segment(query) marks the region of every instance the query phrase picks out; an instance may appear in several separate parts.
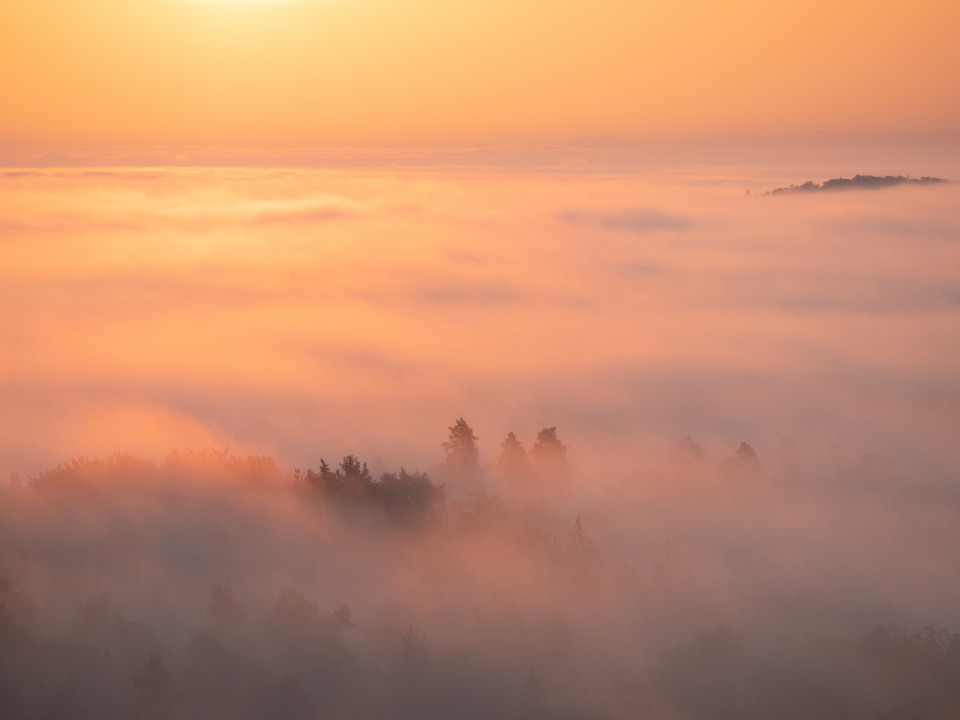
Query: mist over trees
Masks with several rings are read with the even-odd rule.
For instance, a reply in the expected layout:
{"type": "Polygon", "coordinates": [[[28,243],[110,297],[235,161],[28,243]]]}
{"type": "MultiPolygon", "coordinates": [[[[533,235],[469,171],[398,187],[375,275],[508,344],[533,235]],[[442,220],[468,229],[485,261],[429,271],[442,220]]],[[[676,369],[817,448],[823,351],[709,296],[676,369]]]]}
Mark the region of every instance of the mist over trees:
{"type": "Polygon", "coordinates": [[[294,480],[324,501],[347,509],[376,508],[388,518],[397,523],[412,524],[427,521],[443,498],[443,487],[432,483],[424,472],[409,472],[402,466],[398,472],[385,472],[375,481],[366,465],[352,454],[343,458],[335,471],[322,459],[318,470],[294,470],[294,480]]]}
{"type": "Polygon", "coordinates": [[[763,194],[768,195],[777,195],[787,193],[799,193],[828,192],[844,190],[876,190],[888,188],[900,185],[930,185],[946,183],[947,179],[925,176],[915,178],[899,175],[876,176],[859,174],[851,178],[833,178],[820,183],[812,181],[807,181],[799,185],[793,184],[783,187],[778,187],[763,194]]]}
{"type": "Polygon", "coordinates": [[[501,478],[508,482],[513,483],[521,482],[529,475],[531,467],[530,460],[527,453],[514,432],[510,430],[501,445],[501,452],[497,461],[497,471],[501,478]]]}
{"type": "Polygon", "coordinates": [[[449,430],[449,439],[443,442],[442,446],[446,453],[446,467],[451,476],[464,479],[474,479],[480,474],[479,454],[476,445],[478,438],[465,420],[461,416],[449,430]]]}
{"type": "Polygon", "coordinates": [[[567,475],[568,467],[566,455],[567,447],[559,440],[556,427],[549,427],[540,431],[530,453],[531,460],[534,471],[541,479],[546,480],[563,478],[567,475]]]}
{"type": "Polygon", "coordinates": [[[485,465],[472,427],[461,417],[448,430],[441,462],[428,472],[400,468],[375,474],[354,454],[313,469],[286,471],[270,458],[216,453],[172,453],[161,464],[125,455],[68,461],[27,480],[15,478],[0,490],[0,716],[7,718],[487,718],[712,720],[716,718],[952,719],[960,715],[960,649],[953,550],[960,538],[960,504],[932,494],[905,504],[901,495],[876,490],[908,482],[893,466],[799,453],[778,460],[777,451],[743,442],[712,446],[687,435],[671,448],[613,468],[573,462],[584,450],[566,446],[555,426],[540,429],[528,452],[515,431],[507,432],[495,461],[485,465]]]}

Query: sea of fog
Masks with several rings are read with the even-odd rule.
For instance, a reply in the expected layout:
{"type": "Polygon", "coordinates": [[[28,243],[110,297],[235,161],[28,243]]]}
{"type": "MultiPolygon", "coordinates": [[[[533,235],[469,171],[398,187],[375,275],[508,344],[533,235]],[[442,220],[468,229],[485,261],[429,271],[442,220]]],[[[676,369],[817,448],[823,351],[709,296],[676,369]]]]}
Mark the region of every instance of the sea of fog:
{"type": "Polygon", "coordinates": [[[832,163],[829,154],[800,162],[689,162],[659,167],[598,165],[576,155],[546,164],[446,161],[329,168],[127,167],[8,168],[0,174],[0,702],[13,717],[696,718],[954,718],[960,706],[960,184],[906,185],[873,191],[762,194],[772,188],[862,173],[960,176],[960,164],[922,167],[832,163]],[[449,443],[459,417],[475,432],[476,458],[464,464],[449,443]],[[508,431],[523,449],[519,466],[504,459],[508,431]]]}
{"type": "Polygon", "coordinates": [[[13,169],[0,174],[0,427],[0,471],[32,474],[65,459],[124,451],[161,460],[170,449],[220,449],[273,455],[284,466],[310,465],[353,452],[380,464],[425,467],[438,461],[447,426],[463,415],[478,433],[482,457],[492,463],[508,430],[528,444],[543,426],[558,426],[578,465],[603,454],[628,471],[648,449],[671,445],[687,433],[715,450],[746,440],[770,458],[787,441],[804,454],[830,450],[918,465],[927,477],[956,468],[960,339],[960,216],[957,185],[757,198],[772,187],[846,174],[818,166],[681,167],[657,172],[457,167],[331,170],[233,169],[13,169]]]}

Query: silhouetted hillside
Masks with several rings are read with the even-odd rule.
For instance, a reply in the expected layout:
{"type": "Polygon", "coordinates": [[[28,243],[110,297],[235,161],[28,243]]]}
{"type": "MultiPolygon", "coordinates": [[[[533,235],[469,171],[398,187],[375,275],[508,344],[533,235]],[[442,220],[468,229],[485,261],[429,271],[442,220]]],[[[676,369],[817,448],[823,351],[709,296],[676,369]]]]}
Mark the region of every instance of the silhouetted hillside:
{"type": "Polygon", "coordinates": [[[485,463],[472,427],[460,417],[437,448],[446,455],[429,473],[402,469],[374,474],[357,455],[315,469],[287,471],[269,457],[238,457],[227,453],[174,453],[159,463],[124,455],[65,462],[37,476],[0,485],[0,717],[21,720],[50,718],[236,720],[339,718],[359,720],[616,720],[639,717],[661,720],[953,719],[960,716],[960,642],[954,550],[960,543],[960,501],[919,493],[909,472],[872,462],[814,465],[800,448],[783,464],[766,447],[744,442],[705,447],[691,437],[646,458],[643,472],[577,465],[578,454],[552,425],[539,431],[528,453],[516,432],[508,432],[496,463],[485,463]],[[893,488],[911,487],[910,500],[893,488]]]}
{"type": "Polygon", "coordinates": [[[900,175],[894,176],[890,175],[884,176],[862,175],[857,174],[852,178],[836,178],[824,181],[821,185],[810,180],[800,185],[791,184],[785,187],[780,187],[767,192],[766,195],[774,195],[786,193],[800,193],[845,190],[877,190],[905,184],[914,185],[926,185],[944,183],[949,182],[945,179],[925,176],[918,178],[911,178],[900,175]]]}

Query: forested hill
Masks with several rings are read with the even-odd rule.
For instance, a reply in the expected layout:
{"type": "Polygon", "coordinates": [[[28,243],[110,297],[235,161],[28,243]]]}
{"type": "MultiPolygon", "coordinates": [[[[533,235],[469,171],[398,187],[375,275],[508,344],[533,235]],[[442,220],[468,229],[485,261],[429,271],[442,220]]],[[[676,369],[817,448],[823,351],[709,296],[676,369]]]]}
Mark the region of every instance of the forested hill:
{"type": "Polygon", "coordinates": [[[821,458],[810,448],[700,442],[689,436],[659,451],[634,452],[605,469],[576,443],[568,449],[556,427],[482,446],[469,423],[459,417],[427,471],[372,469],[355,455],[301,471],[286,470],[271,458],[177,451],[159,463],[126,455],[70,461],[22,481],[16,475],[0,487],[0,719],[231,720],[346,718],[353,720],[567,720],[870,719],[954,720],[960,716],[960,624],[955,548],[960,546],[960,502],[950,481],[938,495],[900,461],[832,452],[821,458]]]}
{"type": "Polygon", "coordinates": [[[851,178],[833,178],[820,183],[809,181],[799,185],[793,184],[768,191],[764,195],[775,195],[787,193],[798,193],[846,190],[877,190],[902,185],[928,185],[946,183],[950,181],[942,178],[923,176],[919,178],[912,178],[908,176],[896,175],[879,176],[858,174],[851,178]]]}

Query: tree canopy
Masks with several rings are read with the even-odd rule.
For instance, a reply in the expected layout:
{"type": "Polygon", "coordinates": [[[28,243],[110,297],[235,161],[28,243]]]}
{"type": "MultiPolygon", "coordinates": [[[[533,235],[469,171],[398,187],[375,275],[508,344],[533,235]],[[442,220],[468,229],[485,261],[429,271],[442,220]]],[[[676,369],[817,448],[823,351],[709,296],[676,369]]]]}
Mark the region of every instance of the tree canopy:
{"type": "Polygon", "coordinates": [[[510,481],[517,481],[526,478],[530,471],[530,461],[526,451],[513,431],[507,433],[505,440],[501,444],[501,453],[497,462],[497,471],[501,478],[510,481]]]}
{"type": "Polygon", "coordinates": [[[449,472],[456,477],[469,478],[476,477],[480,473],[479,455],[476,445],[478,438],[464,419],[460,417],[453,426],[449,427],[449,436],[447,441],[443,442],[442,446],[446,452],[446,465],[449,472]]]}
{"type": "Polygon", "coordinates": [[[559,440],[556,427],[548,427],[540,431],[530,453],[534,470],[539,477],[547,479],[554,479],[565,476],[568,468],[568,464],[566,455],[567,447],[559,440]]]}

